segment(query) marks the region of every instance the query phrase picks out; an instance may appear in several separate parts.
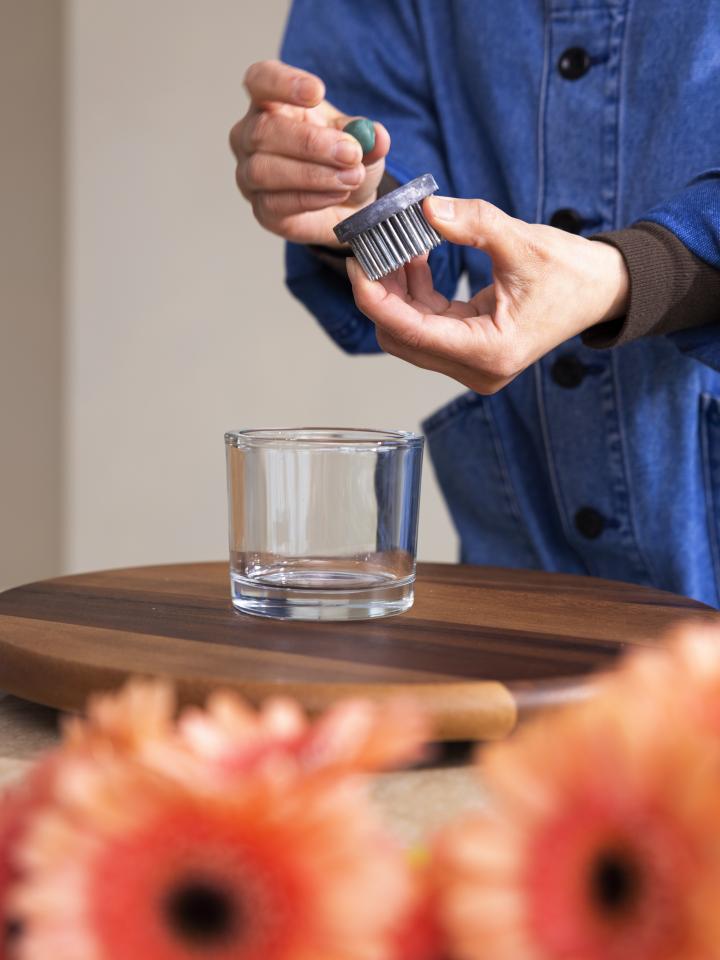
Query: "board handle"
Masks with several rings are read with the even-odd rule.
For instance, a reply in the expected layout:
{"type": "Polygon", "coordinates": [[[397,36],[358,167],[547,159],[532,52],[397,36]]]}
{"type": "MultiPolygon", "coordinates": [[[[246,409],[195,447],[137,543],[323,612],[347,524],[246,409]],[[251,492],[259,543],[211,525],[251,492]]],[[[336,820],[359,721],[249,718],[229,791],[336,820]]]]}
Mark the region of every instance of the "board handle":
{"type": "Polygon", "coordinates": [[[433,728],[433,737],[439,740],[472,740],[481,741],[502,739],[512,732],[517,722],[518,712],[516,701],[511,691],[502,683],[495,681],[463,681],[458,682],[379,684],[370,692],[365,684],[360,690],[353,684],[308,684],[303,687],[302,701],[311,714],[318,714],[341,698],[360,696],[379,702],[400,698],[413,700],[429,715],[433,728]]]}

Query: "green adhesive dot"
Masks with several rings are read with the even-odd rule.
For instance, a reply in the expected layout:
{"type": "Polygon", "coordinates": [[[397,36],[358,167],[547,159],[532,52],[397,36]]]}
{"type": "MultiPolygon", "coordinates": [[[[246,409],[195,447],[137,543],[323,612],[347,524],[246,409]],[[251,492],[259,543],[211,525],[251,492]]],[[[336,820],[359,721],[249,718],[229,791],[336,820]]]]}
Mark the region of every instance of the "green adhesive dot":
{"type": "Polygon", "coordinates": [[[376,138],[374,125],[372,121],[366,118],[359,118],[351,121],[343,128],[343,132],[348,133],[358,141],[362,148],[364,155],[372,151],[375,145],[376,138]]]}

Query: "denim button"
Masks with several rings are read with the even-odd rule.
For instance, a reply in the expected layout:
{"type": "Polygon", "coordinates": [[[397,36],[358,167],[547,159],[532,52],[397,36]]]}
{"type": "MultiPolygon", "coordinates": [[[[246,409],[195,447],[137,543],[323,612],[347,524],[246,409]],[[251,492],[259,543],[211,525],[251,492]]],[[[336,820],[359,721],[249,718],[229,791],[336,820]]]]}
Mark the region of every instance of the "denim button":
{"type": "Polygon", "coordinates": [[[606,524],[605,518],[596,510],[590,507],[584,507],[576,512],[574,519],[575,525],[582,536],[588,539],[597,539],[602,533],[606,524]]]}
{"type": "Polygon", "coordinates": [[[553,362],[550,372],[552,379],[560,386],[567,389],[572,389],[578,387],[582,382],[586,374],[586,368],[579,358],[573,354],[564,354],[553,362]]]}
{"type": "Polygon", "coordinates": [[[591,65],[590,57],[585,49],[578,47],[572,47],[565,50],[561,55],[558,61],[558,70],[561,76],[568,80],[576,80],[582,77],[589,69],[591,65]]]}
{"type": "Polygon", "coordinates": [[[579,212],[571,208],[559,208],[552,216],[549,221],[550,225],[557,228],[571,233],[578,234],[583,229],[585,222],[579,212]]]}

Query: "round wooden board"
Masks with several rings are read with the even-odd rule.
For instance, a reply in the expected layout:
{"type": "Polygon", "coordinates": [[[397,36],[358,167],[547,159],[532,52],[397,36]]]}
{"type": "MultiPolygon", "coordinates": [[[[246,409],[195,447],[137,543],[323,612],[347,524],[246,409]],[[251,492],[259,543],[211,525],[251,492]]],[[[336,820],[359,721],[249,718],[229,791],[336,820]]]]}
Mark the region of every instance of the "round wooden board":
{"type": "Polygon", "coordinates": [[[162,676],[176,681],[182,702],[202,702],[211,688],[234,688],[256,703],[271,694],[293,695],[313,713],[345,695],[382,697],[410,691],[433,712],[439,739],[489,739],[505,736],[524,713],[587,695],[590,675],[610,666],[625,647],[655,643],[665,628],[681,619],[713,616],[715,611],[685,598],[638,586],[581,577],[447,564],[419,564],[415,606],[403,616],[370,621],[316,623],[276,621],[236,614],[230,603],[227,565],[220,562],[125,569],[60,578],[19,587],[0,594],[0,689],[34,701],[69,710],[81,708],[90,692],[117,687],[130,675],[162,676]]]}

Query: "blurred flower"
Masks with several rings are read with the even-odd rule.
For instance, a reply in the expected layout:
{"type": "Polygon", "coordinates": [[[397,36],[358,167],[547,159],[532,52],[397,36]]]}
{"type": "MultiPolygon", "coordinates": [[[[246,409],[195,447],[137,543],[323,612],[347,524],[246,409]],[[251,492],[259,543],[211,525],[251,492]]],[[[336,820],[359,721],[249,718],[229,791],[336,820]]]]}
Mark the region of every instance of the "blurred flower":
{"type": "Polygon", "coordinates": [[[29,925],[18,955],[24,960],[200,960],[375,960],[386,955],[392,927],[408,896],[408,877],[403,858],[378,827],[359,782],[346,777],[298,778],[291,782],[268,769],[246,773],[228,790],[173,780],[133,760],[102,760],[91,764],[72,760],[57,773],[57,808],[40,815],[22,851],[27,876],[15,899],[29,925]]]}
{"type": "Polygon", "coordinates": [[[52,754],[32,768],[23,781],[7,790],[0,798],[0,960],[7,960],[12,942],[16,940],[20,927],[19,916],[9,908],[9,898],[12,887],[18,882],[21,873],[17,858],[18,850],[36,813],[49,802],[56,764],[56,756],[52,754]]]}
{"type": "Polygon", "coordinates": [[[66,718],[63,724],[63,749],[88,753],[111,753],[133,756],[145,750],[149,744],[176,736],[174,717],[176,710],[176,699],[172,684],[159,680],[146,680],[134,679],[116,691],[93,695],[89,699],[85,716],[73,716],[66,718]]]}
{"type": "Polygon", "coordinates": [[[645,648],[627,657],[620,672],[610,679],[613,688],[628,687],[638,697],[642,691],[649,702],[648,709],[652,710],[656,690],[661,692],[663,713],[667,723],[695,724],[700,734],[709,734],[716,739],[716,745],[720,749],[720,623],[716,620],[704,622],[689,622],[681,624],[666,635],[664,643],[652,648],[645,648]]]}
{"type": "Polygon", "coordinates": [[[91,701],[87,718],[68,721],[63,744],[0,804],[0,912],[22,926],[22,937],[11,936],[1,959],[34,960],[456,960],[709,960],[720,952],[720,626],[680,627],[666,645],[632,654],[617,673],[600,680],[593,701],[542,717],[483,755],[483,778],[492,798],[486,813],[469,815],[443,831],[430,851],[408,863],[371,813],[366,775],[420,759],[430,732],[427,721],[410,702],[343,701],[314,721],[291,699],[273,698],[257,710],[229,692],[212,695],[206,709],[187,708],[176,723],[173,690],[162,683],[140,682],[91,701]]]}
{"type": "Polygon", "coordinates": [[[424,756],[427,742],[431,735],[431,726],[426,715],[409,698],[389,700],[383,703],[376,703],[366,700],[345,700],[332,707],[320,718],[309,732],[301,753],[303,763],[311,768],[324,767],[342,768],[371,772],[396,768],[420,760],[424,756]]]}
{"type": "Polygon", "coordinates": [[[11,787],[0,799],[0,960],[6,960],[9,943],[16,939],[22,924],[17,912],[7,912],[8,893],[21,877],[17,853],[33,820],[41,810],[53,802],[56,773],[67,756],[94,756],[100,753],[132,756],[143,750],[149,742],[170,736],[175,705],[172,687],[160,681],[134,681],[115,693],[95,696],[90,699],[86,718],[70,717],[63,724],[63,744],[32,768],[21,782],[11,787]]]}
{"type": "MultiPolygon", "coordinates": [[[[20,853],[23,875],[12,900],[26,927],[17,955],[25,960],[133,960],[147,956],[162,960],[207,957],[217,960],[373,960],[389,955],[398,917],[407,913],[411,895],[409,871],[401,852],[386,836],[369,808],[364,773],[419,757],[428,727],[415,708],[395,701],[382,706],[355,700],[341,703],[312,724],[293,700],[274,699],[257,711],[229,692],[211,696],[206,711],[190,707],[175,725],[172,689],[162,683],[134,682],[117,693],[91,699],[86,718],[69,720],[46,791],[53,804],[37,813],[20,853]]],[[[426,960],[418,953],[407,960],[426,960]]]]}
{"type": "Polygon", "coordinates": [[[409,904],[396,926],[393,941],[392,960],[449,960],[450,956],[438,912],[438,892],[435,885],[433,866],[426,851],[413,851],[411,858],[413,889],[409,904]]]}
{"type": "Polygon", "coordinates": [[[280,760],[301,771],[368,772],[391,768],[420,759],[430,732],[428,720],[412,703],[400,700],[377,703],[365,700],[345,700],[332,707],[315,722],[311,722],[295,701],[281,698],[269,699],[257,712],[232,693],[219,692],[210,696],[206,709],[188,708],[178,722],[182,740],[193,754],[211,763],[222,773],[234,775],[269,760],[276,763],[280,760]]]}
{"type": "Polygon", "coordinates": [[[720,794],[713,746],[690,725],[672,724],[664,711],[670,690],[632,685],[624,679],[606,682],[595,702],[537,720],[510,741],[490,749],[483,761],[483,775],[494,802],[489,812],[452,825],[437,842],[437,881],[442,891],[441,913],[457,960],[706,960],[719,954],[720,918],[716,905],[720,894],[720,794]]]}

